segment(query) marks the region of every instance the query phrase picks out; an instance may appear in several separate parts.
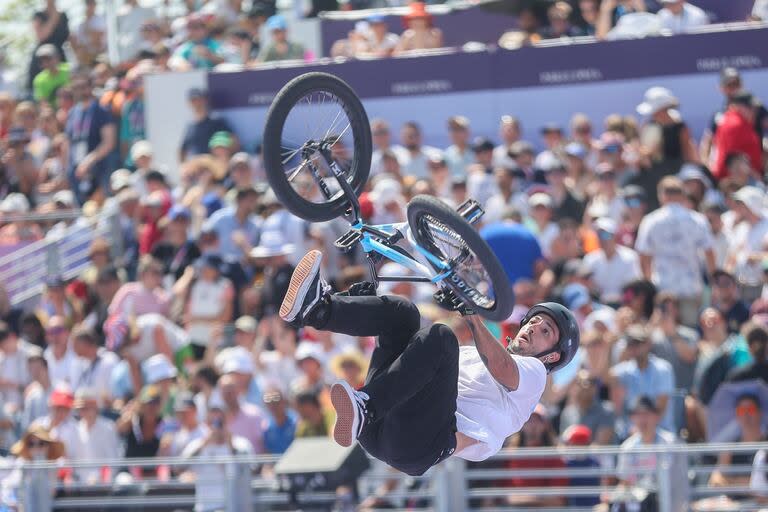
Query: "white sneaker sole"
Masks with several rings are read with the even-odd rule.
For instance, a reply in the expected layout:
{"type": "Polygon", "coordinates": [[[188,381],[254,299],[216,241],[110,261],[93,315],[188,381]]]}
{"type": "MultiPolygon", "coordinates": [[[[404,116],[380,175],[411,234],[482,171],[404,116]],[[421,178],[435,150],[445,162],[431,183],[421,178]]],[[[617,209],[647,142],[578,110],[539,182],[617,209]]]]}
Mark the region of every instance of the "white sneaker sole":
{"type": "Polygon", "coordinates": [[[349,447],[355,442],[359,428],[359,420],[356,403],[353,394],[354,392],[349,384],[344,381],[335,383],[331,388],[330,395],[332,404],[336,412],[336,419],[333,432],[333,439],[340,445],[344,447],[349,447]]]}
{"type": "Polygon", "coordinates": [[[279,311],[279,315],[284,321],[289,322],[295,320],[301,310],[302,305],[312,282],[319,270],[322,259],[322,253],[316,249],[307,253],[300,261],[297,265],[292,275],[287,292],[285,296],[279,311]]]}

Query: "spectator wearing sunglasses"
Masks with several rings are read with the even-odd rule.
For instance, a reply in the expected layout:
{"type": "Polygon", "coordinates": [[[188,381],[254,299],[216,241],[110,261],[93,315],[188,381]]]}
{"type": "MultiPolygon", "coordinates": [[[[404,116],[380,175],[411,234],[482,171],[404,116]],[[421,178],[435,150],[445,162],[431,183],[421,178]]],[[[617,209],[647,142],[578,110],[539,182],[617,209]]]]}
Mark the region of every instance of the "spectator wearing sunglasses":
{"type": "MultiPolygon", "coordinates": [[[[762,421],[762,406],[758,397],[746,393],[737,400],[735,410],[735,419],[739,426],[740,434],[737,442],[744,443],[757,443],[765,440],[764,430],[765,426],[762,421]]],[[[728,472],[729,467],[737,467],[751,464],[753,460],[753,452],[737,453],[722,451],[718,455],[716,468],[710,476],[709,485],[713,487],[737,487],[749,485],[750,475],[728,472]]],[[[743,495],[736,496],[728,495],[735,499],[748,497],[743,495]]]]}

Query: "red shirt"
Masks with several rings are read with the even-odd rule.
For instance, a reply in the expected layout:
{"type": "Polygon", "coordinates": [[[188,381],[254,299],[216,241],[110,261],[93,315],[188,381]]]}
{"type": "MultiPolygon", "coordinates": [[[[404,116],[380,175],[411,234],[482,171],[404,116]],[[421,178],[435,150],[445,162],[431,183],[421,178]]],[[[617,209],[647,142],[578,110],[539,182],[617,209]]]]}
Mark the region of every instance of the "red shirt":
{"type": "MultiPolygon", "coordinates": [[[[566,487],[569,483],[569,478],[561,476],[559,477],[513,477],[505,482],[506,486],[511,487],[566,487]]],[[[506,462],[506,467],[512,469],[563,469],[567,467],[561,458],[532,458],[530,459],[511,459],[506,462]]]]}
{"type": "Polygon", "coordinates": [[[746,119],[737,110],[729,109],[724,113],[713,140],[717,150],[713,173],[715,178],[719,180],[727,176],[726,159],[731,153],[745,153],[749,158],[752,168],[758,175],[762,175],[762,151],[761,142],[751,122],[746,119]]]}

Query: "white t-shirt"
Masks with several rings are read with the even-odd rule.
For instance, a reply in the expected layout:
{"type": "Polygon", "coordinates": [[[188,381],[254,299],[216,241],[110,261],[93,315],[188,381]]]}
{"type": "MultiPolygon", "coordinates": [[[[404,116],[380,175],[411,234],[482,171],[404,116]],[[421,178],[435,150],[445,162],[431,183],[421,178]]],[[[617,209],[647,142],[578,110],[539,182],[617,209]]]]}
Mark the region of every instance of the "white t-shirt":
{"type": "Polygon", "coordinates": [[[212,320],[222,312],[226,305],[226,301],[231,299],[230,295],[231,287],[228,279],[222,277],[213,282],[206,281],[201,279],[196,281],[192,286],[188,304],[188,313],[192,316],[212,319],[208,321],[192,321],[187,326],[187,331],[193,343],[205,346],[213,342],[212,338],[214,326],[212,320]]]}
{"type": "Polygon", "coordinates": [[[683,11],[678,15],[673,14],[669,9],[665,8],[661,9],[657,14],[663,28],[667,29],[676,34],[686,32],[693,28],[709,24],[709,19],[706,13],[702,9],[687,2],[683,4],[683,11]]]}
{"type": "Polygon", "coordinates": [[[137,317],[136,323],[140,333],[138,342],[128,349],[129,354],[137,361],[143,361],[157,353],[156,348],[154,331],[158,325],[164,329],[166,340],[174,353],[189,343],[189,336],[183,329],[161,315],[156,313],[149,313],[137,317]]]}
{"type": "MultiPolygon", "coordinates": [[[[90,430],[84,420],[78,421],[76,432],[76,441],[72,447],[66,446],[68,459],[73,461],[84,460],[117,459],[120,455],[120,443],[114,422],[99,415],[90,430]]],[[[76,468],[77,479],[82,482],[97,481],[100,477],[100,470],[97,466],[87,468],[76,468]]]]}
{"type": "Polygon", "coordinates": [[[626,283],[641,277],[641,272],[638,255],[634,250],[617,244],[614,256],[609,260],[602,249],[588,253],[584,258],[584,264],[592,273],[594,282],[600,292],[601,302],[620,302],[621,298],[622,288],[626,283]]]}
{"type": "MultiPolygon", "coordinates": [[[[227,469],[226,464],[196,464],[190,467],[195,474],[195,512],[205,512],[224,509],[227,490],[229,489],[227,469]]],[[[210,444],[201,448],[200,446],[205,442],[205,438],[200,438],[187,445],[181,456],[190,458],[194,453],[196,458],[209,458],[224,457],[233,455],[232,451],[227,444],[210,444]]],[[[251,443],[245,438],[233,434],[232,443],[236,455],[246,455],[254,453],[251,443]]]]}
{"type": "Polygon", "coordinates": [[[506,438],[519,431],[530,416],[540,399],[545,387],[547,374],[544,364],[534,357],[512,356],[517,364],[520,377],[518,389],[509,391],[494,379],[482,361],[475,346],[460,346],[459,362],[458,393],[456,417],[458,431],[471,438],[480,441],[457,454],[461,458],[473,461],[482,461],[498,452],[501,448],[506,438]]]}
{"type": "Polygon", "coordinates": [[[80,374],[77,380],[72,386],[75,391],[79,388],[87,388],[96,389],[103,398],[110,399],[110,395],[112,374],[115,366],[119,363],[119,359],[114,353],[104,349],[100,349],[95,360],[91,362],[86,361],[80,374]]]}
{"type": "Polygon", "coordinates": [[[749,257],[765,250],[768,239],[768,219],[763,219],[753,225],[746,222],[738,223],[730,233],[730,256],[735,263],[734,274],[739,282],[747,285],[756,286],[763,283],[763,272],[760,263],[748,263],[749,257]]]}
{"type": "Polygon", "coordinates": [[[192,430],[182,429],[175,433],[173,435],[170,447],[170,456],[175,457],[180,456],[187,447],[187,446],[193,442],[206,437],[209,431],[207,425],[203,423],[199,423],[196,428],[192,430]]]}
{"type": "Polygon", "coordinates": [[[44,357],[47,361],[50,379],[54,386],[63,383],[67,384],[70,388],[74,388],[80,375],[87,364],[85,360],[79,357],[70,348],[61,359],[57,359],[49,347],[44,350],[44,357]]]}

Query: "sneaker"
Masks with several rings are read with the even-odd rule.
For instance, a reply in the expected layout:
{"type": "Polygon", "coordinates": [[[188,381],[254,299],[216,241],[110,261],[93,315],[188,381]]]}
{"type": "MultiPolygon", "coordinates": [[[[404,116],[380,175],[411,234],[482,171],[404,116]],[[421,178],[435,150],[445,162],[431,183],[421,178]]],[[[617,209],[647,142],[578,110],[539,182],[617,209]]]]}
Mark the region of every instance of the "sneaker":
{"type": "Polygon", "coordinates": [[[331,401],[336,413],[336,419],[333,432],[334,440],[343,447],[350,447],[359,436],[366,422],[368,414],[367,403],[370,398],[366,393],[354,390],[346,381],[340,381],[331,386],[331,401]]]}
{"type": "Polygon", "coordinates": [[[327,282],[320,275],[320,269],[322,258],[322,253],[316,249],[307,253],[300,261],[293,272],[288,289],[279,311],[279,315],[285,322],[303,324],[310,314],[320,305],[323,298],[331,289],[327,282]]]}

